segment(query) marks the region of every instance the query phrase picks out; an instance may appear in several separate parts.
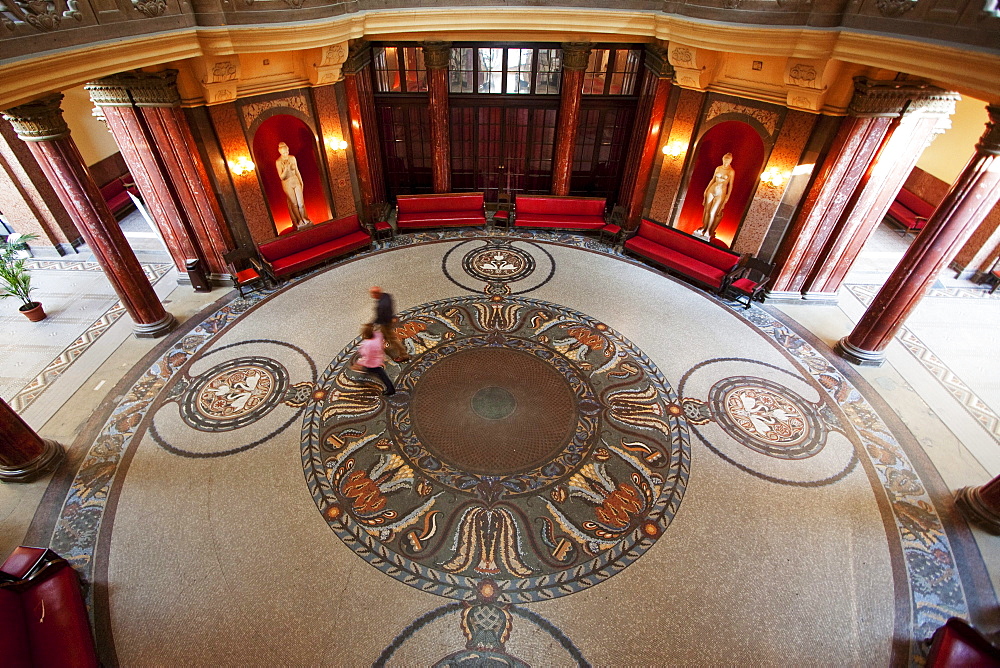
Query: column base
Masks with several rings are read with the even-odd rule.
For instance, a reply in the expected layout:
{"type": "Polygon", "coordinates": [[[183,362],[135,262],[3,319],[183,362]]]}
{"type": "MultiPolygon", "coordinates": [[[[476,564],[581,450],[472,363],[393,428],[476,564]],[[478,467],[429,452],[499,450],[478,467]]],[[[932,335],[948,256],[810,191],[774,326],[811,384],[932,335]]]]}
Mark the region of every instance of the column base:
{"type": "Polygon", "coordinates": [[[175,328],[178,323],[172,314],[166,313],[163,319],[156,322],[144,324],[135,323],[133,327],[133,335],[137,338],[158,338],[167,334],[175,328]]]}
{"type": "Polygon", "coordinates": [[[814,303],[835,304],[839,303],[839,293],[837,292],[830,293],[824,292],[804,292],[802,295],[802,299],[814,303]]]}
{"type": "Polygon", "coordinates": [[[773,291],[765,290],[765,299],[771,301],[784,302],[803,301],[803,296],[801,291],[773,291]]]}
{"type": "Polygon", "coordinates": [[[989,509],[983,502],[979,493],[979,487],[965,487],[958,491],[955,496],[956,504],[965,517],[993,535],[1000,535],[1000,516],[989,509]]]}
{"type": "Polygon", "coordinates": [[[834,347],[834,351],[840,356],[852,363],[861,366],[868,366],[877,367],[882,365],[885,361],[885,353],[882,351],[870,351],[858,348],[849,342],[847,337],[843,337],[834,347]]]}
{"type": "Polygon", "coordinates": [[[63,447],[55,441],[48,439],[42,439],[43,443],[42,453],[32,461],[26,464],[15,467],[0,466],[0,482],[30,482],[55,469],[58,464],[62,461],[65,455],[63,447]]]}

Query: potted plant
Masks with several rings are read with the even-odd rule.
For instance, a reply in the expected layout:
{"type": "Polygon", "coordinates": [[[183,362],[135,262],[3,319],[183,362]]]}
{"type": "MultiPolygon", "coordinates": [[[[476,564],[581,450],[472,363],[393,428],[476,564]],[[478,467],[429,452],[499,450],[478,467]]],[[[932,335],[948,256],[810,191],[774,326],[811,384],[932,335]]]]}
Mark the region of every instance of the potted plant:
{"type": "Polygon", "coordinates": [[[21,257],[27,249],[27,242],[38,237],[33,234],[19,234],[15,233],[7,237],[6,241],[0,242],[0,298],[16,297],[24,303],[18,308],[31,322],[37,322],[47,317],[40,302],[32,300],[30,294],[32,290],[30,274],[26,266],[26,258],[21,257]]]}

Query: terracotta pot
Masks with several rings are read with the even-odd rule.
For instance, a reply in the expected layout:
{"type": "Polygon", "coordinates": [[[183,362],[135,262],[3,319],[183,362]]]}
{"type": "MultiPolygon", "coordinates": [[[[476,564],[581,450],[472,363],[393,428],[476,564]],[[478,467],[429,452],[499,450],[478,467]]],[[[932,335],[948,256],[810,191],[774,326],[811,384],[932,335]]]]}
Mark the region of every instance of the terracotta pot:
{"type": "Polygon", "coordinates": [[[20,307],[19,310],[32,322],[39,322],[47,317],[40,302],[31,302],[20,307]]]}

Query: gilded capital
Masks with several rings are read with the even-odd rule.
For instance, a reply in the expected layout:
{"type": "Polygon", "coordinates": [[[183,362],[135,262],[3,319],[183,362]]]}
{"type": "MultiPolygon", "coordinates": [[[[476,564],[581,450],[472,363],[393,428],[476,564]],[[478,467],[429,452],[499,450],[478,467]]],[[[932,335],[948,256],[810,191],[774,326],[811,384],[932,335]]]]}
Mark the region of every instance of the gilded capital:
{"type": "Polygon", "coordinates": [[[985,131],[976,146],[976,150],[981,153],[996,156],[1000,156],[1000,105],[988,105],[987,110],[989,117],[985,131]]]}
{"type": "Polygon", "coordinates": [[[900,116],[911,101],[925,97],[930,86],[920,82],[872,80],[866,77],[854,77],[855,93],[848,107],[849,115],[866,118],[883,117],[895,118],[900,116]]]}
{"type": "Polygon", "coordinates": [[[588,65],[592,47],[592,44],[585,42],[567,42],[562,44],[563,58],[563,69],[574,71],[585,71],[588,65]]]}
{"type": "Polygon", "coordinates": [[[351,75],[355,74],[363,69],[371,62],[371,44],[364,40],[358,40],[349,46],[348,56],[343,66],[342,70],[345,75],[351,75]]]}
{"type": "Polygon", "coordinates": [[[437,41],[427,41],[422,43],[424,57],[424,61],[426,69],[447,69],[449,65],[451,50],[451,42],[437,41]]]}
{"type": "Polygon", "coordinates": [[[180,105],[180,97],[176,84],[177,70],[166,70],[161,72],[151,73],[136,71],[117,74],[88,83],[84,86],[96,106],[172,107],[180,105]]]}
{"type": "Polygon", "coordinates": [[[60,92],[39,99],[7,110],[3,112],[3,117],[10,122],[19,138],[25,141],[35,142],[55,140],[70,136],[70,131],[62,116],[60,105],[63,96],[60,92]]]}

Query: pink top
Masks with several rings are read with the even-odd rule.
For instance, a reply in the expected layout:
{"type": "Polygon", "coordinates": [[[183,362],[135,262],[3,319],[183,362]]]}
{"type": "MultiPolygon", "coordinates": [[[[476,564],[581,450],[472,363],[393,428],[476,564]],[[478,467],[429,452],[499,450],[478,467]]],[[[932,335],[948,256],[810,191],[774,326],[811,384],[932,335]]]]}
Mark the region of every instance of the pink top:
{"type": "Polygon", "coordinates": [[[373,368],[382,367],[384,363],[384,339],[381,332],[375,330],[373,338],[369,339],[363,339],[358,349],[359,357],[358,363],[362,366],[369,368],[373,368]]]}

